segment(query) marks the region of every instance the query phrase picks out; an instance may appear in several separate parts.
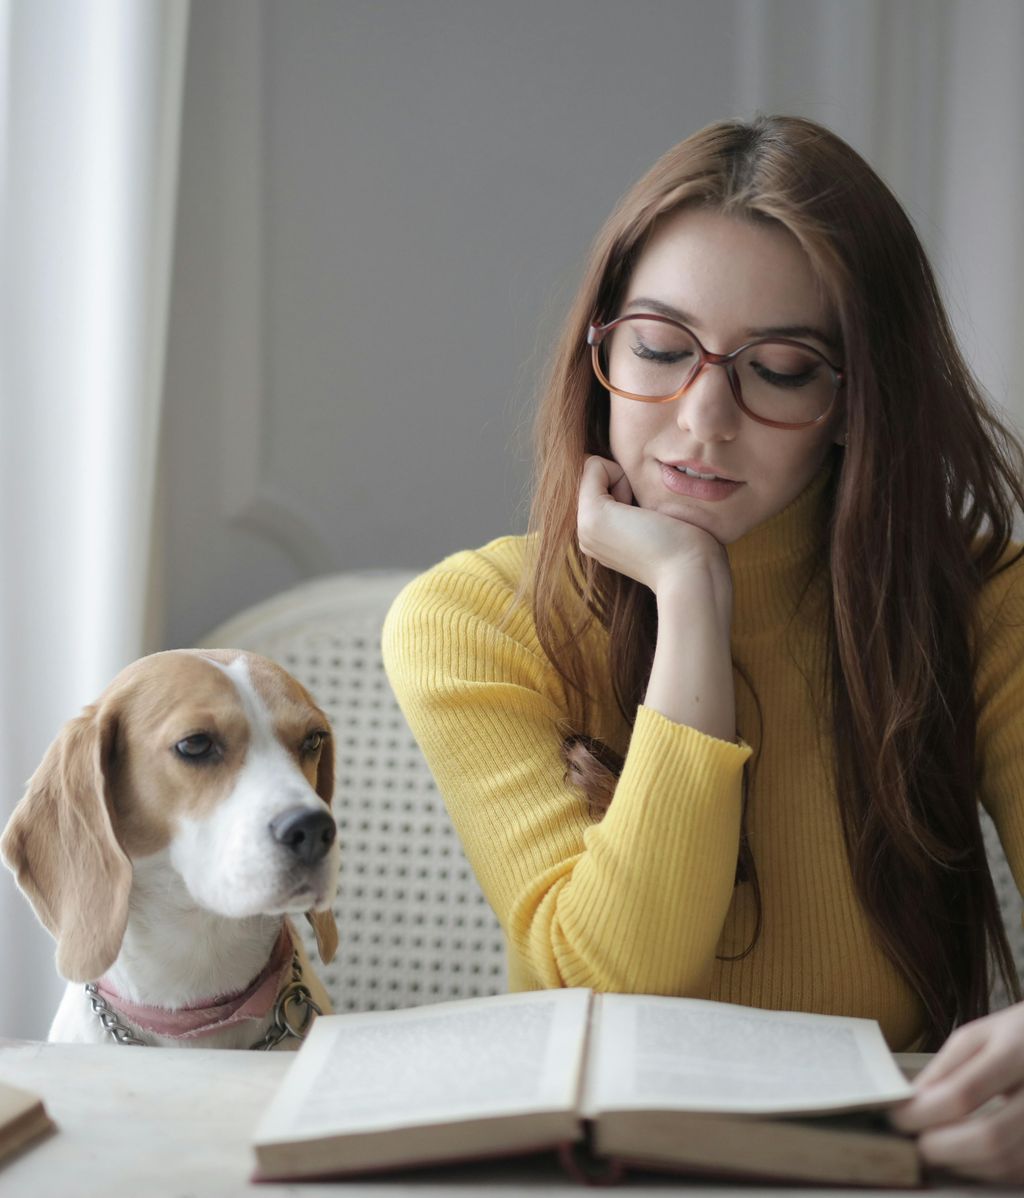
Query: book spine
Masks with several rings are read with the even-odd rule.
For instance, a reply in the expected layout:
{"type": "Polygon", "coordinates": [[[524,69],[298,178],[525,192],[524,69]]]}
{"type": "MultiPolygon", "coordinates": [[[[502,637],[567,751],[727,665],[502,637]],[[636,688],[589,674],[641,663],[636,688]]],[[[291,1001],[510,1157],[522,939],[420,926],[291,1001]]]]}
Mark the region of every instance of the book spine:
{"type": "Polygon", "coordinates": [[[626,1171],[624,1165],[618,1160],[599,1156],[592,1148],[589,1133],[583,1140],[563,1142],[558,1148],[558,1159],[563,1169],[570,1178],[579,1183],[590,1186],[608,1186],[617,1184],[623,1180],[626,1171]]]}

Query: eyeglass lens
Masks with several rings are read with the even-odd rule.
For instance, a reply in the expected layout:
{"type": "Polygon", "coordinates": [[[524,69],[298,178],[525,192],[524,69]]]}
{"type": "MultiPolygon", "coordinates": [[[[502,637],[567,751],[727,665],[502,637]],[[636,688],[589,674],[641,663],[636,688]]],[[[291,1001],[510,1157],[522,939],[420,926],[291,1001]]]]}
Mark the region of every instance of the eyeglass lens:
{"type": "MultiPolygon", "coordinates": [[[[831,404],[837,380],[827,363],[811,349],[778,342],[760,342],[743,351],[733,362],[744,403],[755,415],[783,423],[800,423],[813,420],[824,413],[831,404]]],[[[601,362],[609,384],[614,388],[652,399],[672,396],[683,388],[699,367],[700,350],[693,336],[680,326],[631,316],[611,330],[602,344],[601,362]]]]}

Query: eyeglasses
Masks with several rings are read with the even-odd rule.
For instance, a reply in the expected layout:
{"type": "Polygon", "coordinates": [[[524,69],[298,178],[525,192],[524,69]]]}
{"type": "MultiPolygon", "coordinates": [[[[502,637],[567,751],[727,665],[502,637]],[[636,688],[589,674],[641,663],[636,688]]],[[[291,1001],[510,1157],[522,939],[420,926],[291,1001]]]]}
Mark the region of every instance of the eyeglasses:
{"type": "Polygon", "coordinates": [[[844,380],[843,370],[810,345],[786,338],[762,338],[747,343],[727,354],[708,352],[689,328],[666,316],[640,313],[623,316],[604,324],[595,322],[589,326],[587,341],[592,349],[593,368],[602,385],[618,396],[647,403],[666,403],[679,398],[707,364],[724,367],[735,402],[754,421],[776,428],[801,429],[821,423],[830,412],[844,380]]]}

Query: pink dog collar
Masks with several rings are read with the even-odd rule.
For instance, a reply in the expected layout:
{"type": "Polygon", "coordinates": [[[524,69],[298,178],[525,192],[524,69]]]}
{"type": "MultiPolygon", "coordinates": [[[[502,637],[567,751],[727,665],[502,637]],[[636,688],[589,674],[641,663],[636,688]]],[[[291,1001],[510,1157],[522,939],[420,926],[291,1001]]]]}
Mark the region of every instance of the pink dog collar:
{"type": "Polygon", "coordinates": [[[267,964],[246,989],[233,995],[221,996],[183,1008],[173,1009],[131,1003],[125,1000],[103,979],[94,984],[98,992],[114,1012],[146,1032],[175,1039],[191,1039],[206,1036],[243,1021],[263,1018],[270,1012],[278,995],[290,977],[293,955],[292,939],[286,927],[282,928],[267,964]]]}

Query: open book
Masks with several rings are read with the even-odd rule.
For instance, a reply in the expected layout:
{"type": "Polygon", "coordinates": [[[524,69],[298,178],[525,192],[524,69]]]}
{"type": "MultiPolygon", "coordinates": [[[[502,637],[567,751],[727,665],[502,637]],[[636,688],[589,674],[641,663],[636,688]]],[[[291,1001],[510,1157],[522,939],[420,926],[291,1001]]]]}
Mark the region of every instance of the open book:
{"type": "Polygon", "coordinates": [[[580,988],[451,1002],[397,1011],[319,1017],[256,1131],[257,1180],[336,1176],[556,1149],[571,1172],[610,1181],[627,1166],[849,1184],[916,1185],[921,1178],[914,1142],[888,1129],[883,1109],[912,1094],[874,1021],[758,1009],[683,998],[597,994],[580,988]]]}
{"type": "Polygon", "coordinates": [[[47,1114],[41,1100],[35,1095],[0,1081],[0,1161],[16,1152],[33,1140],[52,1130],[55,1126],[47,1114]]]}

